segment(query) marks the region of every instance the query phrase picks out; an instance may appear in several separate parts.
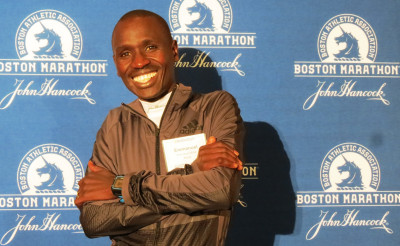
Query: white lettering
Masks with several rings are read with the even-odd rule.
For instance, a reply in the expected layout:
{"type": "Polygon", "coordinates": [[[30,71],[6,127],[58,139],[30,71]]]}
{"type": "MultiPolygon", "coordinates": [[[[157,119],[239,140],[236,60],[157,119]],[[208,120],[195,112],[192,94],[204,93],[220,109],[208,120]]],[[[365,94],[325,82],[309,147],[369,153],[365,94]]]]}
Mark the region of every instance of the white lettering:
{"type": "Polygon", "coordinates": [[[317,91],[307,98],[303,105],[303,110],[308,110],[312,108],[320,97],[363,97],[368,99],[366,100],[372,100],[381,101],[385,105],[390,105],[390,102],[384,98],[385,94],[384,95],[383,89],[386,85],[386,83],[383,83],[378,90],[355,90],[355,86],[357,82],[352,80],[348,81],[345,80],[343,84],[341,85],[340,90],[332,90],[332,89],[336,82],[332,82],[325,88],[326,81],[318,81],[317,87],[317,91]]]}
{"type": "Polygon", "coordinates": [[[61,218],[61,214],[52,213],[54,214],[49,214],[43,219],[42,224],[33,224],[37,216],[32,216],[26,219],[26,215],[17,215],[17,222],[16,226],[11,228],[4,234],[0,240],[0,245],[6,245],[12,242],[18,232],[31,231],[82,231],[82,226],[79,224],[62,224],[57,222],[61,218]]]}
{"type": "Polygon", "coordinates": [[[371,229],[379,229],[383,230],[389,234],[393,234],[393,230],[387,226],[389,225],[386,219],[390,212],[388,211],[379,219],[358,219],[359,214],[360,210],[354,210],[348,210],[344,215],[342,220],[336,218],[337,212],[332,213],[329,218],[329,211],[321,211],[320,217],[320,221],[313,225],[308,231],[306,235],[306,240],[311,240],[315,238],[323,227],[368,227],[371,229]]]}
{"type": "Polygon", "coordinates": [[[240,53],[238,54],[233,61],[221,61],[217,62],[213,61],[210,61],[209,54],[210,56],[210,52],[205,53],[207,52],[203,51],[203,52],[198,51],[198,53],[194,56],[192,61],[184,61],[185,56],[186,58],[186,53],[183,53],[175,64],[176,67],[191,68],[221,68],[222,71],[233,71],[237,73],[241,76],[245,76],[245,72],[244,71],[240,69],[240,64],[238,60],[243,55],[240,53]]]}
{"type": "Polygon", "coordinates": [[[24,88],[22,86],[25,80],[20,80],[16,79],[14,86],[16,87],[15,90],[5,95],[0,101],[0,110],[8,108],[14,101],[16,97],[23,96],[61,96],[68,97],[71,99],[78,99],[87,101],[91,104],[95,104],[97,102],[90,97],[91,94],[88,88],[92,83],[92,81],[87,82],[83,89],[57,89],[55,88],[59,81],[53,78],[51,79],[46,79],[41,85],[40,90],[35,89],[31,89],[31,87],[34,83],[34,81],[30,81],[24,88]]]}

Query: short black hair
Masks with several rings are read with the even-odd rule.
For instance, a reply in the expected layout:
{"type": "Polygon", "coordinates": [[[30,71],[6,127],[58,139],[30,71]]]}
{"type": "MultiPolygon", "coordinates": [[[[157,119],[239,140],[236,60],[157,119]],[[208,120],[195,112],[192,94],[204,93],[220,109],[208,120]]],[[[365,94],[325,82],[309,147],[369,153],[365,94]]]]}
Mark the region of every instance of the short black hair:
{"type": "MultiPolygon", "coordinates": [[[[172,38],[168,23],[166,22],[164,18],[163,18],[159,15],[153,12],[146,10],[140,9],[136,9],[138,10],[133,10],[128,12],[121,17],[115,26],[120,22],[131,18],[140,17],[152,17],[156,19],[160,24],[161,26],[166,32],[170,38],[171,42],[172,40],[172,38]]],[[[114,35],[115,28],[114,26],[113,35],[114,35]]]]}

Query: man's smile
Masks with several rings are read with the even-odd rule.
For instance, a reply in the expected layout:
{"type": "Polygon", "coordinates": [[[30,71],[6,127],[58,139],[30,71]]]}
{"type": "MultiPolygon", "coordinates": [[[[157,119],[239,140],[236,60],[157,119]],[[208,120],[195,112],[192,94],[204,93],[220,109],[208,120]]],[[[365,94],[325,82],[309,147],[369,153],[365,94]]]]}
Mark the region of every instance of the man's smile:
{"type": "Polygon", "coordinates": [[[133,77],[132,79],[136,82],[141,83],[146,83],[152,78],[155,76],[156,76],[157,72],[151,72],[149,73],[133,77]]]}

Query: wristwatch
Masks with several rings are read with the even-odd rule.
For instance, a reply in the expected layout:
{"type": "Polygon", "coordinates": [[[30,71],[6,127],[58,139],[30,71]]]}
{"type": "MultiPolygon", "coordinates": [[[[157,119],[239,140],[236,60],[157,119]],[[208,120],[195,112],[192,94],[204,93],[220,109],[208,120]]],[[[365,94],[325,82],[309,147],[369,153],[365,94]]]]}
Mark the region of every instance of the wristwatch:
{"type": "Polygon", "coordinates": [[[122,198],[122,185],[124,177],[123,175],[118,175],[120,176],[116,176],[113,183],[111,187],[112,193],[116,196],[122,198]]]}

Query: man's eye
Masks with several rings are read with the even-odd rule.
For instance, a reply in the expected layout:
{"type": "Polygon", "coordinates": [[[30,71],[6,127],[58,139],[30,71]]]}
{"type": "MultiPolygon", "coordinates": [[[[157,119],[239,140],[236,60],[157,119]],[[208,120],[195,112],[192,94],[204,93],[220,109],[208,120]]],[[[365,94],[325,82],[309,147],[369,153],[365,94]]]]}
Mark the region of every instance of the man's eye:
{"type": "Polygon", "coordinates": [[[130,55],[130,52],[128,51],[124,51],[126,52],[122,52],[120,55],[120,57],[126,57],[130,55]]]}
{"type": "Polygon", "coordinates": [[[155,45],[148,45],[150,46],[146,46],[145,50],[148,51],[153,50],[157,48],[155,45]]]}

